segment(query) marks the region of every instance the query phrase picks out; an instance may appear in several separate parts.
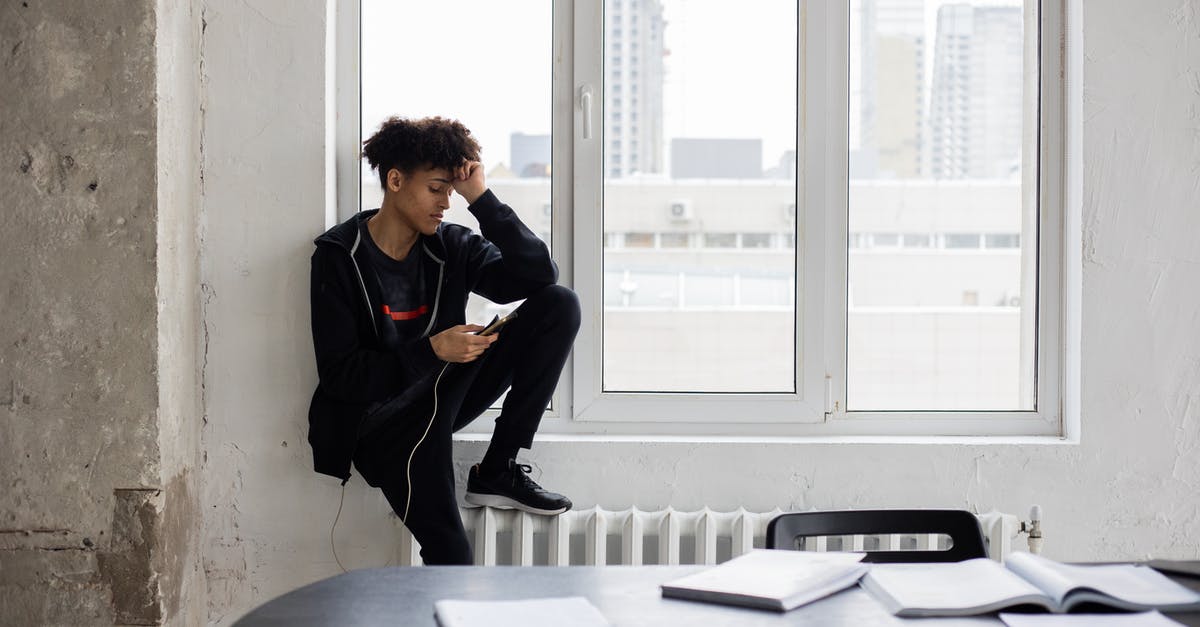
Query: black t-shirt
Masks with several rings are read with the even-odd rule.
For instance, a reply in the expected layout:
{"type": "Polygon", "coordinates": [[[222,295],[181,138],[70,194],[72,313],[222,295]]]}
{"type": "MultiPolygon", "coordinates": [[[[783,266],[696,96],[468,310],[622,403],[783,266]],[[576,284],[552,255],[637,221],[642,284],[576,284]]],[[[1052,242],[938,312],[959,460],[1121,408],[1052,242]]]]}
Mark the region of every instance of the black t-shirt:
{"type": "Polygon", "coordinates": [[[423,336],[430,319],[431,312],[425,297],[425,285],[423,269],[423,255],[419,241],[411,248],[404,260],[398,261],[384,253],[374,242],[364,220],[360,227],[368,256],[379,282],[382,298],[381,314],[393,324],[382,324],[384,345],[393,348],[423,336]]]}

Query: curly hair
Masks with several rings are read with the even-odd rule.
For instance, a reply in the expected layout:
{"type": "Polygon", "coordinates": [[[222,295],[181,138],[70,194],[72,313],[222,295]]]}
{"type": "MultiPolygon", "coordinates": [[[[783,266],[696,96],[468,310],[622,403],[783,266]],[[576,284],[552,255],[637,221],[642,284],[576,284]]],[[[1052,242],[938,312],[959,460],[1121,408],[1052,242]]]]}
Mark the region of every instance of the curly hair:
{"type": "Polygon", "coordinates": [[[379,174],[381,185],[386,188],[387,174],[393,168],[407,175],[420,168],[440,168],[451,170],[457,167],[465,160],[479,160],[480,146],[469,130],[459,121],[435,116],[418,119],[392,117],[383,122],[376,133],[363,142],[363,155],[379,174]]]}

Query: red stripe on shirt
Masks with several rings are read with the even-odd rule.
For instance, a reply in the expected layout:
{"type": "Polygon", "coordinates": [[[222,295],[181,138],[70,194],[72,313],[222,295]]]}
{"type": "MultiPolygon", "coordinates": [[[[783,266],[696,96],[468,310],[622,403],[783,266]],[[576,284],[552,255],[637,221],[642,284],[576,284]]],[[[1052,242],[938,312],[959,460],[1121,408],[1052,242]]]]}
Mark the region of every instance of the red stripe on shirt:
{"type": "Polygon", "coordinates": [[[385,304],[382,307],[384,314],[390,316],[392,320],[396,321],[409,320],[416,318],[427,313],[428,309],[426,305],[423,305],[416,309],[410,311],[392,312],[389,306],[385,304]]]}

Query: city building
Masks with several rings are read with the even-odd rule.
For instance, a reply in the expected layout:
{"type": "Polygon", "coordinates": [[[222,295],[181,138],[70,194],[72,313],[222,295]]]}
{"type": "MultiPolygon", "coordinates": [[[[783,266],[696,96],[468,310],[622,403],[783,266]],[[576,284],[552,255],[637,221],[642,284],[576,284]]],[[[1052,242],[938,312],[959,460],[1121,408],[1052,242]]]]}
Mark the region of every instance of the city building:
{"type": "Polygon", "coordinates": [[[924,0],[854,0],[850,11],[851,37],[849,123],[850,173],[853,178],[912,178],[922,175],[923,142],[926,121],[925,42],[924,0]]]}
{"type": "Polygon", "coordinates": [[[509,170],[518,176],[525,178],[547,177],[550,173],[551,155],[551,136],[547,134],[527,134],[513,131],[510,135],[510,158],[508,166],[509,170]]]}
{"type": "MultiPolygon", "coordinates": [[[[791,332],[795,303],[795,185],[787,180],[671,180],[634,177],[607,185],[604,227],[604,309],[609,383],[617,388],[651,384],[662,390],[779,390],[791,385],[790,353],[768,350],[791,332]],[[718,345],[695,340],[718,327],[723,341],[718,345]]],[[[851,376],[856,386],[852,400],[863,408],[917,406],[935,396],[950,406],[1012,406],[1021,403],[1021,356],[1031,348],[1020,304],[1033,302],[1023,294],[1020,205],[1020,183],[1016,181],[852,180],[850,194],[857,203],[850,215],[848,314],[851,376]]],[[[550,196],[548,180],[493,179],[490,186],[535,231],[548,238],[552,221],[543,201],[550,196]]],[[[504,309],[477,299],[471,319],[484,319],[504,309]]],[[[459,200],[446,219],[475,225],[459,200]]]]}
{"type": "Polygon", "coordinates": [[[638,173],[662,173],[665,168],[663,116],[664,32],[663,8],[660,0],[608,0],[605,4],[605,30],[604,151],[605,173],[608,178],[618,178],[638,173]]]}
{"type": "Polygon", "coordinates": [[[1022,7],[982,7],[948,3],[938,10],[930,112],[930,175],[935,179],[1004,178],[1019,175],[1025,131],[1023,99],[1024,44],[1022,7]]]}

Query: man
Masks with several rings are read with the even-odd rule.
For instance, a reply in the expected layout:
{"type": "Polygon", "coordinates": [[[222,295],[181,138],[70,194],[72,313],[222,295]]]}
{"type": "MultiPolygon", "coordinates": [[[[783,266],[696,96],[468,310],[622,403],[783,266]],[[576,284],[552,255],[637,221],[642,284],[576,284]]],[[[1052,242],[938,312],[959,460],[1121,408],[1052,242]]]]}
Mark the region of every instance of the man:
{"type": "Polygon", "coordinates": [[[310,408],[310,439],[316,471],[349,480],[351,462],[369,484],[379,488],[419,543],[426,564],[471,564],[472,556],[456,503],[451,449],[452,435],[489,407],[511,385],[483,460],[468,471],[467,502],[555,515],[572,507],[567,497],[544,490],[528,476],[529,466],[515,462],[519,448],[529,448],[580,325],[579,301],[573,292],[556,284],[558,271],[546,246],[486,186],[477,142],[460,122],[436,117],[423,119],[389,118],[363,146],[364,157],[379,174],[385,195],[379,210],[361,212],[316,239],[311,272],[312,328],[319,380],[310,408]],[[464,324],[469,291],[501,304],[524,299],[511,322],[494,335],[479,335],[480,325],[464,324]],[[480,235],[461,225],[441,223],[453,192],[463,195],[480,226],[480,235]]]}

